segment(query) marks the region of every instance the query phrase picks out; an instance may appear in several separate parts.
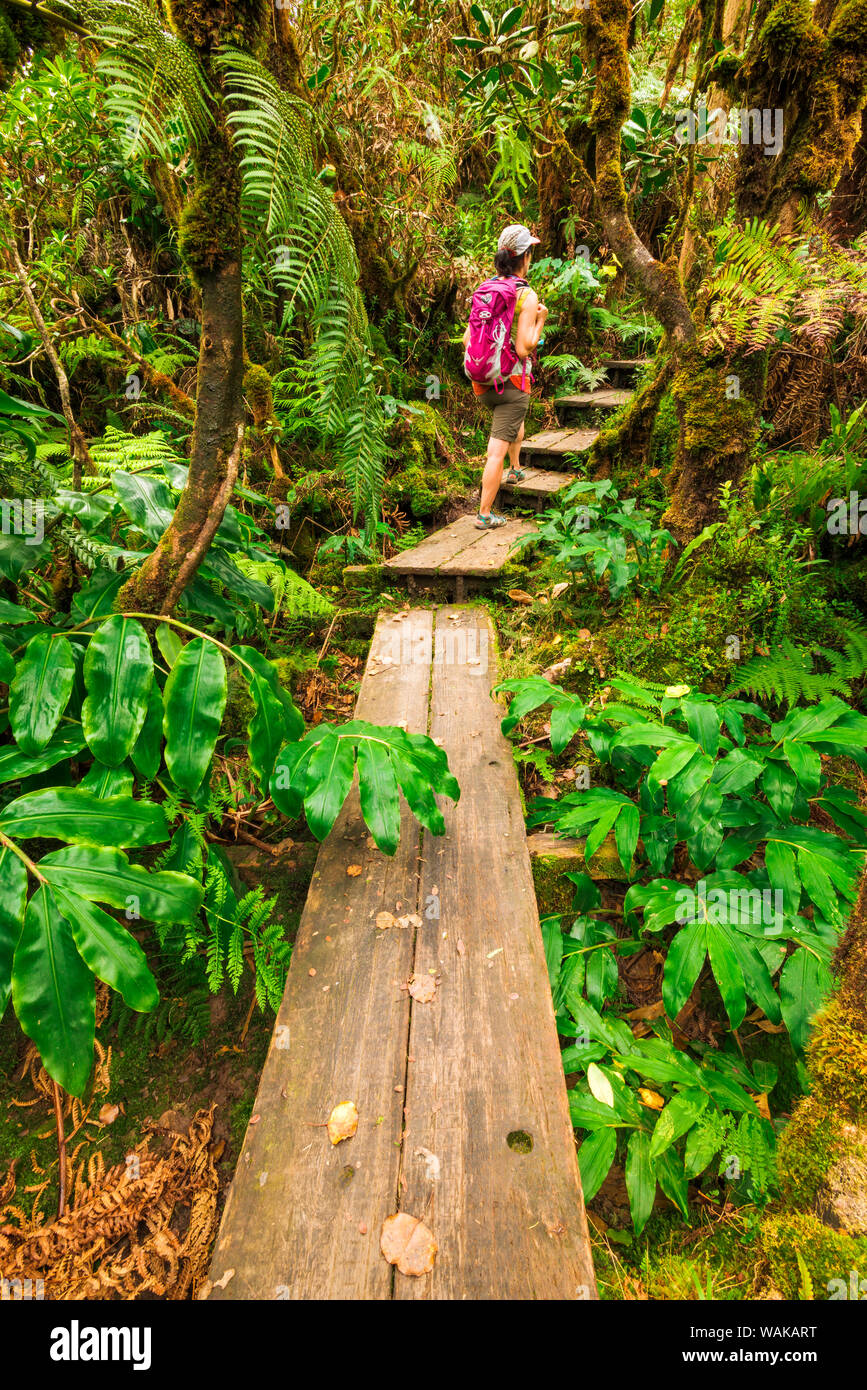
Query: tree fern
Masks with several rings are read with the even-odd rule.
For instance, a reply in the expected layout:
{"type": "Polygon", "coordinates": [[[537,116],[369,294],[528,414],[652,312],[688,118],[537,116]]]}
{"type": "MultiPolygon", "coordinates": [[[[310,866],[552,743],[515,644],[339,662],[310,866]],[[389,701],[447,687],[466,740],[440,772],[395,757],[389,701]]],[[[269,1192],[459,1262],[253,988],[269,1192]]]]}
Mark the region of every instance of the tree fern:
{"type": "Polygon", "coordinates": [[[274,594],[276,615],[283,617],[283,621],[290,625],[315,623],[331,617],[334,611],[333,605],[301,576],[279,561],[235,553],[232,561],[240,571],[250,578],[268,585],[274,594]]]}
{"type": "Polygon", "coordinates": [[[867,672],[867,628],[848,626],[841,628],[843,651],[836,651],[823,647],[805,648],[785,638],[765,656],[758,656],[745,663],[725,693],[728,697],[741,692],[750,693],[756,699],[793,705],[799,702],[814,703],[830,695],[851,696],[853,683],[867,672]],[[825,662],[828,671],[815,670],[816,656],[825,662]]]}

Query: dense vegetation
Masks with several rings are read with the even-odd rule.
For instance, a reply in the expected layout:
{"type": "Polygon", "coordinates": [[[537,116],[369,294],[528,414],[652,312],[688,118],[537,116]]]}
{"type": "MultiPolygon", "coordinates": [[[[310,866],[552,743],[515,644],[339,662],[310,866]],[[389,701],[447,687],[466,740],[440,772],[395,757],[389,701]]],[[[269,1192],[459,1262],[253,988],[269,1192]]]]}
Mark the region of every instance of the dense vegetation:
{"type": "MultiPolygon", "coordinates": [[[[636,394],[611,417],[533,537],[484,596],[500,634],[504,730],[512,736],[529,824],[584,842],[571,861],[536,859],[537,894],[603,1297],[825,1297],[867,1254],[867,1042],[865,511],[867,492],[867,7],[864,0],[587,0],[464,7],[459,0],[164,2],[154,0],[0,2],[0,1028],[5,1127],[0,1193],[25,1240],[133,1151],[217,1102],[221,1178],[232,1173],[318,842],[330,831],[357,773],[366,825],[386,855],[397,848],[400,794],[434,834],[459,788],[432,740],[352,719],[353,696],[377,612],[398,604],[381,562],[475,505],[485,433],[462,372],[461,341],[472,289],[488,276],[499,230],[519,219],[542,238],[530,280],[550,309],[530,419],[550,427],[553,395],[605,384],[608,358],[641,358],[636,394]]],[[[126,1270],[87,1290],[137,1292],[126,1270]]]]}

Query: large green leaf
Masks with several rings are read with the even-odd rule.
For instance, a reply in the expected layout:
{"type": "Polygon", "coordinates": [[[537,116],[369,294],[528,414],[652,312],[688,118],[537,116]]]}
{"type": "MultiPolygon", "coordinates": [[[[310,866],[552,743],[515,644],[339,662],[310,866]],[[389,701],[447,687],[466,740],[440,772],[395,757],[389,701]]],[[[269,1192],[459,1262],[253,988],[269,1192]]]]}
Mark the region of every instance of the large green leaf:
{"type": "Polygon", "coordinates": [[[142,778],[149,781],[155,779],[160,767],[164,709],[162,695],[154,680],[151,685],[148,694],[147,709],[144,722],[130,755],[134,766],[142,778]]]}
{"type": "Polygon", "coordinates": [[[723,1001],[732,1028],[736,1029],[742,1024],[746,1011],[746,998],[743,974],[730,946],[730,936],[718,925],[707,923],[706,938],[711,967],[723,1001]]]}
{"type": "Polygon", "coordinates": [[[82,710],[82,723],[87,741],[96,758],[107,766],[116,767],[129,756],[145,722],[149,692],[153,684],[153,659],[146,633],[139,622],[116,614],[100,625],[91,639],[84,662],[83,675],[87,693],[82,710]]]}
{"type": "Polygon", "coordinates": [[[76,788],[61,787],[41,790],[23,795],[8,805],[0,816],[0,829],[13,838],[41,837],[74,843],[103,845],[121,848],[156,844],[168,839],[168,830],[162,808],[155,804],[126,797],[100,798],[92,792],[76,788]]]}
{"type": "Polygon", "coordinates": [[[656,1190],[656,1178],[650,1163],[649,1149],[650,1143],[649,1137],[644,1131],[635,1131],[629,1139],[625,1169],[625,1178],[633,1225],[637,1235],[641,1233],[652,1211],[656,1190]]]}
{"type": "Polygon", "coordinates": [[[111,477],[112,485],[127,513],[138,528],[153,542],[158,541],[172,520],[175,511],[170,490],[163,479],[140,473],[136,474],[116,468],[111,477]]]}
{"type": "Polygon", "coordinates": [[[693,1125],[708,1105],[708,1095],[703,1091],[698,1089],[682,1091],[672,1099],[659,1114],[649,1146],[649,1159],[654,1160],[663,1153],[693,1125]]]}
{"type": "Polygon", "coordinates": [[[10,722],[13,734],[22,752],[31,755],[38,754],[50,740],[68,703],[75,677],[75,661],[71,645],[65,636],[54,636],[46,632],[32,637],[17,667],[15,677],[10,686],[9,699],[10,722]]]}
{"type": "Polygon", "coordinates": [[[385,854],[392,855],[396,851],[400,836],[400,800],[397,780],[387,745],[370,738],[358,741],[357,760],[362,815],[379,849],[385,854]]]}
{"type": "Polygon", "coordinates": [[[0,1020],[3,1016],[11,993],[12,968],[14,951],[21,932],[26,899],[27,881],[27,871],[18,856],[7,846],[3,845],[0,849],[0,1020]]]}
{"type": "Polygon", "coordinates": [[[74,941],[81,957],[94,975],[121,994],[128,1007],[140,1012],[147,1012],[155,1007],[159,999],[159,992],[154,978],[148,966],[144,952],[130,932],[100,908],[75,893],[55,887],[55,897],[70,925],[74,941]]]}
{"type": "Polygon", "coordinates": [[[36,775],[73,758],[86,746],[81,726],[68,724],[58,729],[41,751],[34,756],[25,755],[14,743],[0,748],[0,784],[36,775]]]}
{"type": "Polygon", "coordinates": [[[355,747],[351,737],[339,737],[332,729],[328,736],[318,744],[309,762],[307,770],[307,791],[303,800],[307,822],[316,839],[323,840],[330,831],[352,785],[355,767],[355,747]]]}
{"type": "Polygon", "coordinates": [[[129,921],[142,919],[191,923],[203,904],[203,891],[200,884],[187,874],[173,871],[149,871],[141,866],[129,863],[127,856],[119,850],[92,846],[75,846],[47,854],[40,860],[40,870],[51,883],[88,900],[100,902],[125,911],[129,921]]]}
{"type": "Polygon", "coordinates": [[[831,972],[813,952],[801,947],[787,959],[782,969],[779,982],[782,1017],[788,1031],[793,1047],[802,1055],[807,1045],[812,1018],[821,1006],[833,983],[831,972]]]}
{"type": "Polygon", "coordinates": [[[29,900],[24,916],[23,928],[14,953],[12,979],[12,995],[15,1012],[25,1034],[35,1043],[45,1067],[52,1079],[75,1097],[83,1094],[93,1061],[95,1010],[95,993],[93,975],[77,949],[69,922],[62,912],[49,885],[41,883],[29,900]]]}
{"type": "Polygon", "coordinates": [[[240,667],[253,699],[254,711],[248,726],[250,760],[259,782],[262,795],[267,797],[270,780],[278,752],[287,741],[299,738],[304,732],[303,719],[286,691],[282,689],[276,667],[251,646],[239,646],[232,649],[248,665],[240,667]]]}
{"type": "Polygon", "coordinates": [[[164,693],[164,732],[166,740],[165,758],[172,779],[181,790],[194,793],[201,784],[213,754],[226,702],[227,690],[226,668],[222,655],[212,642],[196,637],[186,645],[176,660],[166,682],[164,693]]]}
{"type": "Polygon", "coordinates": [[[584,1201],[590,1201],[596,1194],[607,1176],[616,1155],[617,1136],[615,1128],[601,1128],[584,1138],[580,1148],[578,1157],[584,1201]]]}
{"type": "Polygon", "coordinates": [[[101,798],[120,796],[132,796],[134,788],[134,776],[127,766],[110,767],[95,760],[91,767],[79,784],[81,788],[91,791],[101,798]]]}
{"type": "Polygon", "coordinates": [[[664,966],[662,994],[668,1018],[675,1019],[689,997],[701,970],[706,956],[706,924],[700,919],[681,928],[670,945],[664,966]]]}

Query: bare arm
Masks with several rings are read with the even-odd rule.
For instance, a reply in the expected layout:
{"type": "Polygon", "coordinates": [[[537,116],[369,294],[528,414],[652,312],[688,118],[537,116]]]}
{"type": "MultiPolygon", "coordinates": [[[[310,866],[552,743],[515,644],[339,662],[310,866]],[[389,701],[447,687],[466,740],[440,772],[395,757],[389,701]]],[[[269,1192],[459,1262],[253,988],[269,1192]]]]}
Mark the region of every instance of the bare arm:
{"type": "Polygon", "coordinates": [[[540,304],[535,293],[531,291],[528,295],[519,317],[515,334],[515,347],[518,357],[523,359],[529,356],[537,347],[548,313],[547,307],[540,304]]]}

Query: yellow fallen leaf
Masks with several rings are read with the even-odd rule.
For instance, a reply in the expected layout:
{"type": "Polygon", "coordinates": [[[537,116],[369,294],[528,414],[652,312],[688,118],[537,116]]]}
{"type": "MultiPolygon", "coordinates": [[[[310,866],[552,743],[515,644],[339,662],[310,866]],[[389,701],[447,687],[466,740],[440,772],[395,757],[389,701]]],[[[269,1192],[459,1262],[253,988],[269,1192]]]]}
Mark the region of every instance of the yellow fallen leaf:
{"type": "Polygon", "coordinates": [[[358,1124],[358,1112],[354,1102],[348,1101],[337,1104],[333,1109],[327,1122],[328,1135],[333,1145],[338,1143],[355,1135],[358,1124]]]}
{"type": "Polygon", "coordinates": [[[521,589],[516,589],[508,590],[508,597],[519,604],[532,604],[534,600],[532,595],[521,589]]]}
{"type": "Polygon", "coordinates": [[[110,1125],[116,1120],[120,1112],[119,1106],[106,1103],[101,1107],[98,1117],[100,1123],[104,1125],[110,1125]]]}
{"type": "Polygon", "coordinates": [[[381,911],[377,916],[375,920],[376,927],[382,930],[392,927],[395,923],[395,918],[393,914],[387,911],[381,911]]]}
{"type": "Polygon", "coordinates": [[[569,588],[569,581],[563,581],[554,585],[551,592],[552,599],[556,599],[569,588]]]}
{"type": "Polygon", "coordinates": [[[655,1003],[639,1007],[627,1013],[625,1017],[631,1020],[651,1020],[663,1016],[665,1011],[665,1007],[664,1003],[661,999],[655,1003]]]}
{"type": "Polygon", "coordinates": [[[664,1098],[654,1091],[648,1088],[640,1087],[638,1091],[639,1097],[642,1103],[647,1107],[656,1110],[660,1110],[664,1108],[665,1102],[664,1098]]]}
{"type": "Polygon", "coordinates": [[[348,866],[346,871],[348,876],[359,876],[362,872],[362,866],[353,864],[348,866]]]}
{"type": "Polygon", "coordinates": [[[438,1247],[430,1230],[421,1220],[406,1213],[398,1212],[384,1220],[381,1232],[381,1251],[386,1260],[405,1275],[419,1277],[429,1272],[433,1267],[438,1247]]]}
{"type": "Polygon", "coordinates": [[[766,1120],[770,1121],[771,1117],[767,1094],[762,1092],[761,1094],[753,1094],[752,1097],[758,1108],[760,1113],[766,1120]]]}

